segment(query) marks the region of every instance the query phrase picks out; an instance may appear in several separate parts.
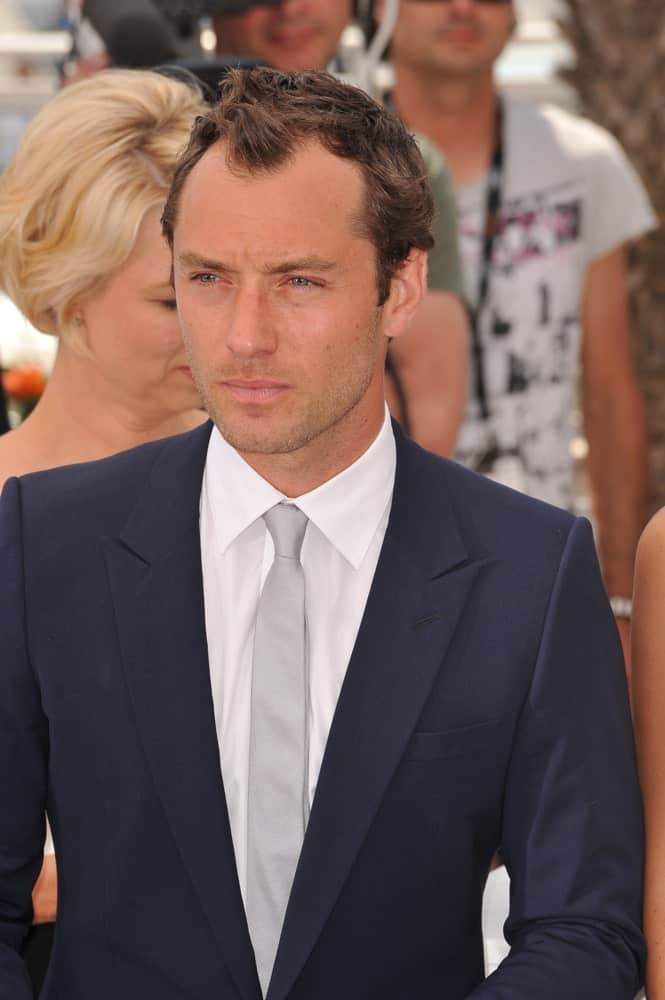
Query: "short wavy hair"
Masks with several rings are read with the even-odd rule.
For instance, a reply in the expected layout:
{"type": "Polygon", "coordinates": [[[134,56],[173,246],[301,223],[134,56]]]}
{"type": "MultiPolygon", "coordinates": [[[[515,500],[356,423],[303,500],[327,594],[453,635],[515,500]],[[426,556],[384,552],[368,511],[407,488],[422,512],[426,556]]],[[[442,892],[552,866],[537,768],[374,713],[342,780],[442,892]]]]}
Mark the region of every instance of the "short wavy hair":
{"type": "Polygon", "coordinates": [[[108,70],[63,89],[47,103],[25,130],[15,155],[0,178],[0,286],[38,329],[56,335],[76,334],[72,321],[77,299],[102,287],[112,273],[129,259],[142,221],[148,210],[164,205],[178,156],[187,143],[194,120],[204,107],[200,92],[193,86],[152,71],[108,70]]]}
{"type": "Polygon", "coordinates": [[[377,257],[377,287],[380,306],[389,294],[391,279],[414,247],[427,251],[433,247],[432,233],[433,201],[426,168],[414,138],[395,115],[379,105],[364,92],[323,72],[286,73],[263,67],[230,70],[220,86],[219,99],[196,123],[188,146],[178,164],[162,219],[163,231],[172,246],[181,192],[188,175],[206,151],[219,140],[225,143],[226,163],[234,172],[251,174],[274,171],[287,163],[304,141],[318,141],[328,152],[357,164],[366,185],[362,216],[357,221],[358,231],[374,245],[377,257]]]}

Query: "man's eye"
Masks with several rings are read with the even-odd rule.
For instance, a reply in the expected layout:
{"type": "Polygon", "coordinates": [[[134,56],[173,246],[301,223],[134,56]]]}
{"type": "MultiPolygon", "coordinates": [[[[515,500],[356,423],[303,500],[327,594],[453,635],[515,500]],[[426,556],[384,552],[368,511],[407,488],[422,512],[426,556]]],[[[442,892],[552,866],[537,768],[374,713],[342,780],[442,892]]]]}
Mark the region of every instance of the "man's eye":
{"type": "Polygon", "coordinates": [[[201,284],[213,284],[217,280],[217,276],[211,273],[206,272],[202,272],[194,275],[193,280],[201,284]]]}
{"type": "Polygon", "coordinates": [[[294,276],[289,279],[290,284],[295,287],[316,287],[315,282],[308,278],[301,276],[294,276]]]}

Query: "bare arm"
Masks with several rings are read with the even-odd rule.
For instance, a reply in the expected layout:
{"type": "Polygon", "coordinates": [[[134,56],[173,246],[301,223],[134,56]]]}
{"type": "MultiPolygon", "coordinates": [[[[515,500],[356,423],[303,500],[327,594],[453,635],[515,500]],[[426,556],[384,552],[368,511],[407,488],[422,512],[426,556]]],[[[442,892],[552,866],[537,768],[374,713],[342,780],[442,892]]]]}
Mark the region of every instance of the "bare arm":
{"type": "Polygon", "coordinates": [[[645,806],[646,836],[645,900],[644,921],[648,950],[647,985],[649,1000],[663,1000],[665,996],[665,514],[662,510],[649,524],[639,544],[636,565],[635,588],[635,606],[632,633],[632,692],[639,767],[645,806]]]}
{"type": "Polygon", "coordinates": [[[469,357],[469,330],[466,309],[457,296],[447,292],[429,290],[419,308],[408,334],[391,342],[390,355],[404,394],[411,435],[422,446],[440,455],[449,456],[453,451],[463,415],[467,388],[469,357]]]}
{"type": "MultiPolygon", "coordinates": [[[[592,263],[587,270],[583,308],[583,351],[584,421],[589,447],[589,467],[598,532],[600,556],[606,587],[610,595],[631,596],[634,558],[639,536],[646,519],[647,464],[644,407],[634,374],[630,347],[625,258],[624,249],[620,248],[592,263]]],[[[627,628],[620,622],[624,647],[627,640],[627,628]]]]}
{"type": "Polygon", "coordinates": [[[38,924],[55,921],[57,906],[57,874],[55,854],[45,854],[41,870],[32,892],[33,914],[33,923],[38,924]]]}

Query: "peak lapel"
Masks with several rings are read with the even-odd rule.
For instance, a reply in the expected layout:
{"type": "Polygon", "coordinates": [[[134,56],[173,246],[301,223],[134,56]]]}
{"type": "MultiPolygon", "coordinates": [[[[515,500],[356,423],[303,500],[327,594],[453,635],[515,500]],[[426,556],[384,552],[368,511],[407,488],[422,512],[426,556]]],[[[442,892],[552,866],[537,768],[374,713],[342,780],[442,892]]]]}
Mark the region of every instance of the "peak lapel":
{"type": "Polygon", "coordinates": [[[153,777],[182,859],[200,899],[224,959],[243,1000],[260,1000],[260,991],[240,893],[222,779],[210,683],[205,628],[198,520],[199,495],[209,433],[202,430],[166,445],[120,538],[107,540],[106,556],[124,668],[138,728],[153,777]]]}
{"type": "Polygon", "coordinates": [[[398,435],[398,461],[392,511],[379,562],[330,731],[305,840],[293,886],[267,1000],[284,1000],[308,957],[337,898],[416,723],[441,664],[481,563],[469,561],[445,487],[444,466],[398,435]]]}

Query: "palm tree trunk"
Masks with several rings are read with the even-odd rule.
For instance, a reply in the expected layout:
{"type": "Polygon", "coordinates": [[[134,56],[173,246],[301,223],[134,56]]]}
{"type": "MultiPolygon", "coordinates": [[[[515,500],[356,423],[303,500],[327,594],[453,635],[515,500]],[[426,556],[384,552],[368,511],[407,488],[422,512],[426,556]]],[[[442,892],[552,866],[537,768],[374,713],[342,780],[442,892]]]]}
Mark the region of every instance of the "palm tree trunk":
{"type": "MultiPolygon", "coordinates": [[[[658,218],[665,217],[665,17],[665,3],[661,0],[563,0],[564,11],[559,21],[562,32],[576,53],[577,64],[561,73],[576,91],[581,112],[605,127],[617,137],[644,181],[658,218]]],[[[638,243],[630,252],[630,285],[632,297],[634,355],[637,375],[646,401],[649,443],[650,505],[652,511],[665,504],[665,230],[661,228],[638,243]]]]}

